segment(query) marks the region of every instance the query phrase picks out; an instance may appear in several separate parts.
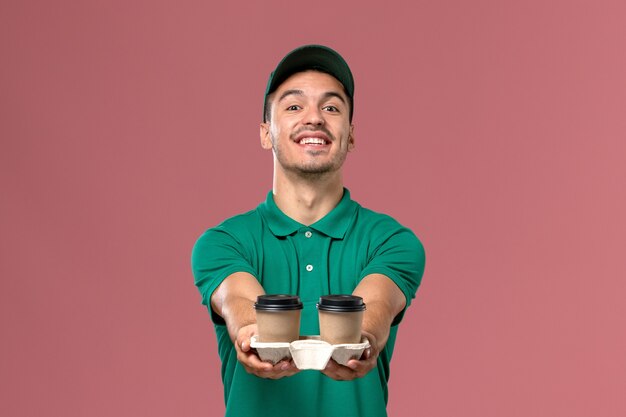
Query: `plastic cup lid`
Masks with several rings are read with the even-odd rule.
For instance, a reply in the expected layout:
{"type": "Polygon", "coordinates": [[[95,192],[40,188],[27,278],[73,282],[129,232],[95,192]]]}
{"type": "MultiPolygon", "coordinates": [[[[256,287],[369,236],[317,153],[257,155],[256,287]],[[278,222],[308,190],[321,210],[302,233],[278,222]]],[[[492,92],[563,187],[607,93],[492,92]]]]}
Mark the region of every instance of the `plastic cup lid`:
{"type": "Polygon", "coordinates": [[[365,310],[366,306],[361,297],[352,295],[328,295],[320,297],[317,307],[319,311],[338,312],[356,312],[365,310]]]}
{"type": "Polygon", "coordinates": [[[261,295],[257,297],[257,301],[254,305],[254,309],[262,311],[274,311],[297,310],[302,309],[303,305],[299,297],[295,295],[279,294],[273,294],[269,295],[261,295]]]}

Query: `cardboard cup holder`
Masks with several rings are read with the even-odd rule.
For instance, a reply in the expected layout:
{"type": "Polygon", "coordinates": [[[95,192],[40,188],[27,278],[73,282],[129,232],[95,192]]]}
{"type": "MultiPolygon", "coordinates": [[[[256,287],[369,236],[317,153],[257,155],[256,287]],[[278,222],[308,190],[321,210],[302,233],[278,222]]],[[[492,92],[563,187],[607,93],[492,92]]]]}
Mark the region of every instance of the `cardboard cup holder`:
{"type": "Polygon", "coordinates": [[[359,344],[341,344],[333,345],[321,340],[319,336],[302,336],[297,340],[290,343],[265,343],[257,341],[256,335],[251,338],[251,347],[256,350],[261,360],[275,364],[283,360],[293,359],[297,368],[301,370],[309,369],[320,370],[324,369],[331,358],[341,365],[346,365],[349,360],[354,359],[358,359],[362,354],[364,350],[370,346],[369,341],[365,337],[359,344]]]}

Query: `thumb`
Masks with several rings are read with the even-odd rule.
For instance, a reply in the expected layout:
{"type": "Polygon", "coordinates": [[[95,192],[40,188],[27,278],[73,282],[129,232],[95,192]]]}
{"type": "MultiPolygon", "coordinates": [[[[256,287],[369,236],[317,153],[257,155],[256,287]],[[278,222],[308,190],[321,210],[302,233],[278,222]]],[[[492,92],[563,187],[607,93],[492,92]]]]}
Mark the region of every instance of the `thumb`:
{"type": "Polygon", "coordinates": [[[369,359],[371,355],[371,348],[367,347],[369,348],[366,348],[363,354],[363,358],[365,359],[369,359]]]}
{"type": "Polygon", "coordinates": [[[241,350],[244,352],[248,352],[250,349],[250,339],[247,338],[242,341],[240,347],[241,345],[241,350]]]}

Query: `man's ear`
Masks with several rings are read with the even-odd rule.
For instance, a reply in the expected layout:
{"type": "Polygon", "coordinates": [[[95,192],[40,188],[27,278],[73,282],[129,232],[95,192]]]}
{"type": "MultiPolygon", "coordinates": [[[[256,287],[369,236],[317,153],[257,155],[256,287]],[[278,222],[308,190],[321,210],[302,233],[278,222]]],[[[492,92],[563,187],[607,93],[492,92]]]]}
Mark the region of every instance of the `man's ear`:
{"type": "Polygon", "coordinates": [[[351,123],[350,128],[348,140],[348,151],[350,151],[354,150],[355,146],[354,127],[353,123],[352,125],[351,123]]]}
{"type": "Polygon", "coordinates": [[[260,124],[260,139],[262,148],[268,150],[272,149],[272,143],[270,133],[270,127],[269,123],[264,122],[260,124]]]}

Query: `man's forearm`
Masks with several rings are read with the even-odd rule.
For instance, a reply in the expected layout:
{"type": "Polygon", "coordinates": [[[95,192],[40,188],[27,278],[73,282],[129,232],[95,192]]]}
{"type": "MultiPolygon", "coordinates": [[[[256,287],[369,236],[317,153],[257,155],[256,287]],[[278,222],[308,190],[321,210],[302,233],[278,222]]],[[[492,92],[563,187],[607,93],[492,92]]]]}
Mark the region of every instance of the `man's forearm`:
{"type": "Polygon", "coordinates": [[[389,334],[391,325],[396,316],[403,310],[406,304],[406,300],[404,295],[394,282],[384,275],[374,274],[364,278],[352,293],[362,297],[366,305],[366,310],[364,316],[362,330],[373,335],[375,339],[376,346],[372,346],[376,352],[380,352],[384,347],[387,341],[389,334]]]}
{"type": "Polygon", "coordinates": [[[256,316],[253,306],[258,295],[265,294],[264,290],[255,277],[247,273],[239,272],[231,275],[225,279],[215,291],[211,297],[211,305],[215,312],[225,320],[231,340],[235,341],[238,333],[241,328],[248,325],[256,323],[256,316]]]}

